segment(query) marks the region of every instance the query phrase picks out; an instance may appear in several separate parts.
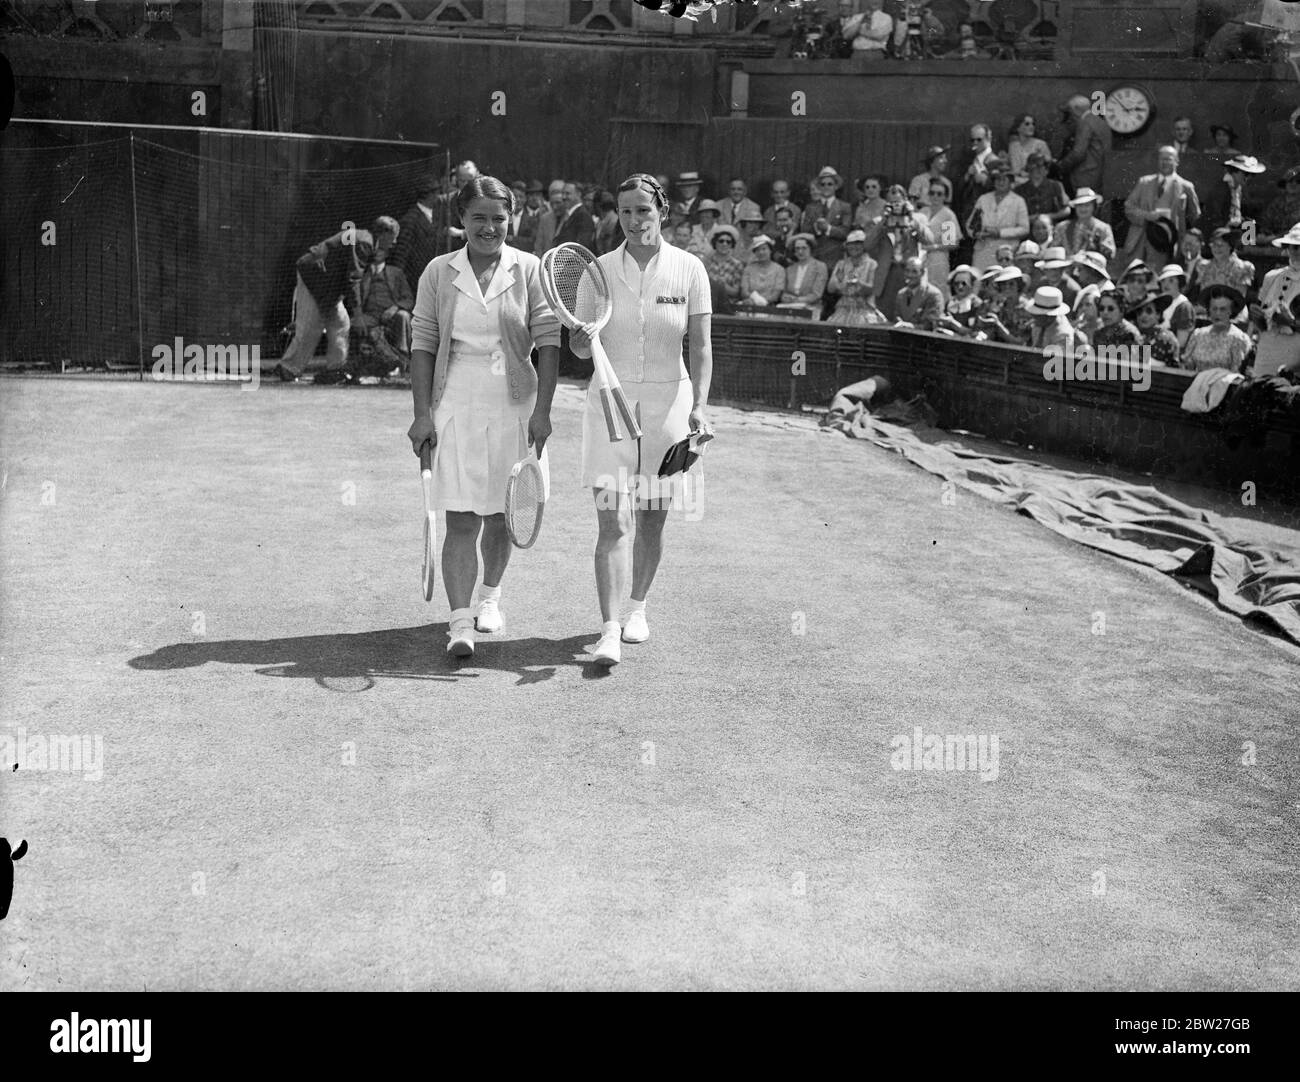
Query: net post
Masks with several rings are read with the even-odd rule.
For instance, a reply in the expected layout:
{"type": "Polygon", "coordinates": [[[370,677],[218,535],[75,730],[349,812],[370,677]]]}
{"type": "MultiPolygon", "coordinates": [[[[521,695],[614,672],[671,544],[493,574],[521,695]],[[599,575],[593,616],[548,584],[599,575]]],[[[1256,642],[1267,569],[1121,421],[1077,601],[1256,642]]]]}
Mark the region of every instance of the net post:
{"type": "Polygon", "coordinates": [[[137,357],[139,369],[139,378],[142,383],[144,378],[142,315],[142,292],[143,286],[139,250],[139,237],[138,206],[136,190],[136,172],[134,142],[134,132],[129,133],[129,148],[131,179],[133,243],[133,264],[135,280],[137,339],[137,357]]]}

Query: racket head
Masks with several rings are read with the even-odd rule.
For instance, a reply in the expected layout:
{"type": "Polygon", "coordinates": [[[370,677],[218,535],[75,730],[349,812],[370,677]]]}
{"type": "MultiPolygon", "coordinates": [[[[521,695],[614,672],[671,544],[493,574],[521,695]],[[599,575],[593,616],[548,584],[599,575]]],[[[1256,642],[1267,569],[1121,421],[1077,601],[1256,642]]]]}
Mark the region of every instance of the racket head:
{"type": "Polygon", "coordinates": [[[541,284],[548,303],[556,314],[571,330],[592,323],[598,331],[607,324],[612,313],[612,294],[607,277],[596,256],[583,246],[572,242],[562,244],[545,253],[542,264],[541,284]]]}
{"type": "Polygon", "coordinates": [[[544,475],[534,453],[530,454],[514,466],[507,483],[505,505],[505,518],[508,535],[515,546],[522,549],[531,548],[540,532],[546,498],[546,485],[544,475]]]}

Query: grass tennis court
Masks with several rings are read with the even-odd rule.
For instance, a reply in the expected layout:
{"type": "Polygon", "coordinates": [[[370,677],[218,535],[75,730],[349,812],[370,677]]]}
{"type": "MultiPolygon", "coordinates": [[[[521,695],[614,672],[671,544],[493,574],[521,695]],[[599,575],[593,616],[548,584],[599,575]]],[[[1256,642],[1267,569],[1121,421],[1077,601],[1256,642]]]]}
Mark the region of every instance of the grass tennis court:
{"type": "Polygon", "coordinates": [[[49,768],[3,772],[3,835],[28,842],[3,931],[6,989],[451,988],[1297,988],[1298,657],[1161,576],[1081,547],[966,493],[945,507],[938,479],[868,444],[817,431],[809,418],[715,407],[702,521],[669,520],[664,563],[649,602],[652,635],[607,676],[582,660],[600,631],[590,564],[595,530],[590,494],[578,488],[579,387],[562,384],[554,412],[551,501],[538,545],[513,557],[502,600],[507,626],[462,666],[445,656],[446,597],[419,597],[421,500],[406,391],[265,385],[253,393],[225,386],[7,378],[0,384],[3,579],[0,588],[0,737],[101,736],[102,778],[49,768]],[[891,767],[895,739],[929,734],[998,737],[997,774],[891,767]]]}

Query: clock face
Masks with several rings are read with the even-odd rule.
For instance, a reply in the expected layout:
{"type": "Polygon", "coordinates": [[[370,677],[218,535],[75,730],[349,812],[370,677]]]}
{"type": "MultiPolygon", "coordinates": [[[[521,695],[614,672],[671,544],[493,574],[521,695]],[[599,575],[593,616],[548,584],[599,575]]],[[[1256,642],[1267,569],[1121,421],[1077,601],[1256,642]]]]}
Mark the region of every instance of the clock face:
{"type": "Polygon", "coordinates": [[[1121,86],[1110,93],[1107,98],[1105,115],[1109,125],[1114,132],[1121,134],[1133,134],[1143,129],[1152,118],[1153,108],[1149,95],[1140,88],[1133,86],[1121,86]]]}

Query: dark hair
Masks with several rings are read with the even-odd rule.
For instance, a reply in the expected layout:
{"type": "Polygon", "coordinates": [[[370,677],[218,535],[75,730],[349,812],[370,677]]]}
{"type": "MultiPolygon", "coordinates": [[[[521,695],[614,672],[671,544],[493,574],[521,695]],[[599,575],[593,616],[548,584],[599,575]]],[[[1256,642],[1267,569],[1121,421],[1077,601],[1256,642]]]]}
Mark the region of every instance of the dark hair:
{"type": "Polygon", "coordinates": [[[462,217],[467,213],[471,203],[478,199],[498,200],[504,203],[508,214],[514,214],[514,194],[512,189],[496,178],[489,176],[477,176],[468,180],[457,196],[457,209],[462,217]]]}
{"type": "Polygon", "coordinates": [[[664,189],[653,176],[643,173],[635,173],[630,176],[619,185],[617,190],[618,194],[625,192],[643,190],[651,194],[660,212],[661,219],[667,216],[669,209],[669,199],[664,189]]]}
{"type": "Polygon", "coordinates": [[[855,186],[859,192],[863,192],[866,182],[874,179],[878,184],[883,193],[889,185],[887,179],[884,175],[878,174],[870,174],[859,178],[855,186]]]}
{"type": "Polygon", "coordinates": [[[1009,138],[1013,138],[1017,136],[1019,128],[1025,120],[1034,121],[1036,127],[1036,121],[1032,114],[1025,113],[1017,115],[1013,122],[1009,132],[1009,138]]]}
{"type": "Polygon", "coordinates": [[[598,210],[603,214],[617,209],[617,204],[613,194],[606,190],[602,189],[597,193],[595,202],[598,210]]]}

